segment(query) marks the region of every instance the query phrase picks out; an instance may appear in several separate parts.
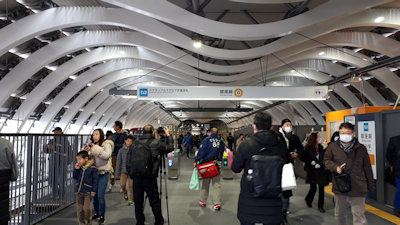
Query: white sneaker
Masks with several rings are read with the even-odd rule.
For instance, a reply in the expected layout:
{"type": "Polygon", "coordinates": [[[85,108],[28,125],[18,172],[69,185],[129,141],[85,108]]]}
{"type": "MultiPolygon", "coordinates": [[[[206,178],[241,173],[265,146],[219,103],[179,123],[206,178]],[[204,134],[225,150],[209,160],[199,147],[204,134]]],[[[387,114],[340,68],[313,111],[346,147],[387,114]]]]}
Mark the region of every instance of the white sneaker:
{"type": "Polygon", "coordinates": [[[108,193],[112,192],[112,190],[114,186],[115,185],[109,184],[109,186],[108,193]]]}

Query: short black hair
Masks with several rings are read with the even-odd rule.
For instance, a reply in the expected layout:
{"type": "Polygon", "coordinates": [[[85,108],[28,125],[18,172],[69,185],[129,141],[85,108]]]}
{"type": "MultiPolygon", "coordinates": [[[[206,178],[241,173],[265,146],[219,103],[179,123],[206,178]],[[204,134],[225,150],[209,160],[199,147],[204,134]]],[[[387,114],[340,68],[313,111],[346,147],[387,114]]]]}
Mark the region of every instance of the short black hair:
{"type": "Polygon", "coordinates": [[[89,156],[88,152],[86,151],[81,151],[79,152],[78,152],[76,156],[79,156],[83,158],[88,158],[89,156]]]}
{"type": "Polygon", "coordinates": [[[354,133],[355,128],[354,125],[348,122],[344,122],[346,123],[342,123],[339,128],[339,130],[343,128],[352,130],[354,133]]]}
{"type": "Polygon", "coordinates": [[[123,125],[121,121],[115,121],[115,125],[119,127],[121,130],[123,127],[123,125]]]}
{"type": "Polygon", "coordinates": [[[210,130],[209,128],[206,132],[207,133],[212,131],[210,130]]]}
{"type": "Polygon", "coordinates": [[[239,137],[244,135],[245,134],[241,133],[240,132],[239,137]]]}
{"type": "Polygon", "coordinates": [[[291,120],[287,119],[283,119],[285,120],[282,120],[281,125],[282,127],[285,123],[289,122],[292,123],[291,120]]]}
{"type": "Polygon", "coordinates": [[[272,123],[272,119],[269,113],[263,112],[259,112],[255,115],[254,119],[254,123],[255,125],[258,130],[269,130],[271,127],[272,123]]]}
{"type": "Polygon", "coordinates": [[[133,141],[134,140],[134,136],[132,135],[127,135],[125,138],[125,140],[130,139],[133,141]]]}

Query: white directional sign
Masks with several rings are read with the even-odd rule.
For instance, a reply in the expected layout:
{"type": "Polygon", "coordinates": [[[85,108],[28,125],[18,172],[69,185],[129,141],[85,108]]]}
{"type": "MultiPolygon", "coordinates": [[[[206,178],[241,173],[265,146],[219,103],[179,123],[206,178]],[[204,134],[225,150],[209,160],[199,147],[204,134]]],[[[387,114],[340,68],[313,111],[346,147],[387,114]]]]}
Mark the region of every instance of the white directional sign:
{"type": "Polygon", "coordinates": [[[162,87],[138,87],[137,95],[138,99],[159,100],[325,100],[328,93],[328,86],[279,87],[247,86],[238,87],[216,86],[164,86],[162,87]]]}

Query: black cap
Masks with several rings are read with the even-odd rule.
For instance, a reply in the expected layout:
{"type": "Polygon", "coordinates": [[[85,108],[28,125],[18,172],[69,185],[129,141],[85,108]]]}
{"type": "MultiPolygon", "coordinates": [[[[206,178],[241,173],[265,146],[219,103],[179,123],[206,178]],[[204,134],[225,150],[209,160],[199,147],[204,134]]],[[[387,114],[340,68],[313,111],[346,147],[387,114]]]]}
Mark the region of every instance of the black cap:
{"type": "Polygon", "coordinates": [[[57,127],[53,129],[52,132],[57,131],[62,131],[61,127],[57,127]]]}
{"type": "Polygon", "coordinates": [[[284,119],[285,120],[282,120],[281,125],[282,127],[285,123],[290,122],[290,123],[292,122],[288,119],[284,119]]]}

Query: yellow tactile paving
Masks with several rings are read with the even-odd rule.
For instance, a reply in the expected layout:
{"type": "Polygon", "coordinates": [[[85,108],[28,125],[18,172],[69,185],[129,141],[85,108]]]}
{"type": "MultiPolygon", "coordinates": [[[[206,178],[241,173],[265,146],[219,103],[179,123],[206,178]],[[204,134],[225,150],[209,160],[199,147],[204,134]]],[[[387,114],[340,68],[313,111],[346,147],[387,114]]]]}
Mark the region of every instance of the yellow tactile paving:
{"type": "MultiPolygon", "coordinates": [[[[386,212],[378,209],[370,205],[366,204],[365,207],[366,211],[367,211],[382,218],[395,224],[400,225],[400,218],[396,216],[386,212]]],[[[333,196],[334,194],[332,191],[332,184],[329,184],[329,185],[325,187],[325,193],[326,193],[333,196]]]]}

